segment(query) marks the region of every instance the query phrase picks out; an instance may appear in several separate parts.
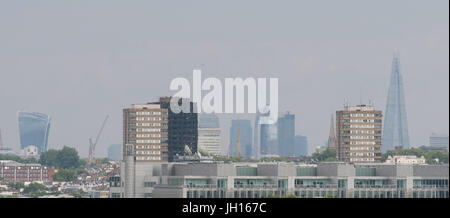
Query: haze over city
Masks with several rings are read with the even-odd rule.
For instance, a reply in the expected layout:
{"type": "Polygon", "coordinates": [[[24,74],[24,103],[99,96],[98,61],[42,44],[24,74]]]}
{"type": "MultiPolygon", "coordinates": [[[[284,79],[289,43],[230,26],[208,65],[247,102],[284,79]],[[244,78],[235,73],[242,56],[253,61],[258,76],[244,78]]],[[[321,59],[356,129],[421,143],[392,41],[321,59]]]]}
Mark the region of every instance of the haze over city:
{"type": "MultiPolygon", "coordinates": [[[[449,118],[449,40],[448,1],[381,1],[365,2],[348,0],[336,2],[288,1],[275,5],[267,1],[237,1],[233,2],[189,1],[158,2],[138,1],[122,4],[118,1],[79,1],[75,2],[29,1],[26,8],[19,2],[10,1],[0,8],[0,127],[5,145],[18,151],[19,145],[16,112],[22,110],[41,112],[53,117],[48,143],[50,148],[60,148],[64,145],[74,146],[84,158],[88,153],[89,137],[95,137],[105,116],[110,116],[96,150],[98,157],[106,156],[106,148],[111,144],[122,143],[122,109],[136,103],[144,103],[175,93],[169,90],[170,81],[178,76],[192,80],[192,69],[202,69],[204,78],[247,77],[279,77],[279,112],[289,111],[295,114],[296,134],[308,136],[310,148],[324,145],[328,137],[331,113],[343,108],[344,101],[354,104],[374,102],[375,108],[384,111],[389,82],[393,52],[399,49],[408,118],[410,142],[412,146],[426,145],[431,132],[448,134],[449,118]]],[[[230,118],[254,118],[246,114],[221,116],[222,144],[227,148],[230,118]]]]}

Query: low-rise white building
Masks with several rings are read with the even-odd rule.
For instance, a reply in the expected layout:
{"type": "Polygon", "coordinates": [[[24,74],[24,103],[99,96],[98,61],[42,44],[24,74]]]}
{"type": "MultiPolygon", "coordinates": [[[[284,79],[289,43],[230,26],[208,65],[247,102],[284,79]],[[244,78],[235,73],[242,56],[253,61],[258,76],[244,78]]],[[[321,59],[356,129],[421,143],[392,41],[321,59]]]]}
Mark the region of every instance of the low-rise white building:
{"type": "Polygon", "coordinates": [[[34,145],[30,145],[26,147],[20,151],[20,156],[27,158],[33,157],[38,158],[39,158],[38,148],[34,145]]]}
{"type": "Polygon", "coordinates": [[[417,157],[414,155],[401,155],[397,156],[389,156],[386,161],[386,163],[405,164],[425,164],[426,162],[424,157],[423,156],[419,157],[417,157]]]}

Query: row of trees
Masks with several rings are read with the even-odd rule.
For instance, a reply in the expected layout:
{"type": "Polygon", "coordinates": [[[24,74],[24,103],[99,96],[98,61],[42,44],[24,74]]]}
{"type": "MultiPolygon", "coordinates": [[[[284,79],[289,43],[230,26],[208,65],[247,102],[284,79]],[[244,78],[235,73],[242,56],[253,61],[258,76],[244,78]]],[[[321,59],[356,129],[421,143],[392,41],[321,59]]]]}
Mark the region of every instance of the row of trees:
{"type": "Polygon", "coordinates": [[[86,165],[86,161],[79,158],[78,152],[73,148],[66,146],[64,146],[61,150],[51,149],[45,152],[41,153],[40,158],[40,164],[47,166],[52,166],[57,168],[70,169],[74,169],[85,166],[86,165]]]}
{"type": "Polygon", "coordinates": [[[214,156],[214,158],[216,161],[235,162],[277,162],[282,162],[280,161],[287,162],[291,162],[292,160],[288,157],[263,157],[258,160],[259,159],[254,159],[245,157],[235,156],[228,157],[218,156],[214,156]]]}
{"type": "MultiPolygon", "coordinates": [[[[263,157],[258,160],[254,159],[236,156],[228,157],[218,156],[214,156],[214,159],[218,161],[235,162],[285,162],[289,162],[294,161],[289,157],[263,157]]],[[[326,149],[326,150],[320,153],[314,153],[311,158],[307,158],[303,157],[299,160],[304,159],[316,161],[335,161],[336,159],[336,151],[333,149],[326,149]]]]}
{"type": "Polygon", "coordinates": [[[15,182],[17,183],[12,182],[8,183],[8,185],[9,188],[16,191],[21,192],[26,195],[32,197],[37,197],[45,195],[56,194],[58,193],[49,193],[48,190],[49,190],[45,185],[38,183],[30,183],[30,184],[26,186],[24,183],[20,182],[15,182]]]}
{"type": "Polygon", "coordinates": [[[35,163],[40,163],[38,162],[40,161],[35,158],[21,158],[20,156],[7,154],[0,154],[0,160],[11,160],[20,163],[26,164],[35,163]]]}
{"type": "Polygon", "coordinates": [[[320,153],[314,152],[311,158],[312,160],[321,162],[326,161],[336,161],[336,151],[335,149],[327,148],[326,150],[320,153]]]}
{"type": "MultiPolygon", "coordinates": [[[[449,154],[448,152],[436,151],[425,151],[421,149],[417,148],[413,148],[409,149],[405,149],[397,151],[389,151],[383,154],[382,153],[381,160],[383,162],[387,160],[388,156],[403,155],[414,155],[418,157],[422,157],[423,156],[428,164],[445,163],[449,163],[449,154]],[[438,162],[436,160],[437,158],[438,162]]],[[[313,160],[321,162],[324,161],[335,161],[336,159],[336,151],[333,149],[326,149],[326,150],[320,153],[314,153],[311,158],[313,160]]]]}
{"type": "Polygon", "coordinates": [[[45,152],[41,153],[39,161],[38,159],[32,157],[30,158],[23,158],[19,156],[15,155],[7,154],[0,154],[0,160],[11,160],[16,162],[25,164],[36,163],[40,163],[41,165],[50,166],[58,168],[71,169],[75,169],[86,165],[86,161],[79,158],[78,152],[73,148],[66,146],[64,146],[61,150],[51,149],[45,152]]]}
{"type": "Polygon", "coordinates": [[[63,181],[67,182],[70,181],[74,181],[78,175],[88,172],[83,168],[87,164],[85,160],[79,158],[78,152],[73,148],[66,146],[64,146],[61,150],[51,149],[45,152],[41,153],[40,158],[40,164],[54,167],[59,169],[53,176],[54,181],[63,181]]]}

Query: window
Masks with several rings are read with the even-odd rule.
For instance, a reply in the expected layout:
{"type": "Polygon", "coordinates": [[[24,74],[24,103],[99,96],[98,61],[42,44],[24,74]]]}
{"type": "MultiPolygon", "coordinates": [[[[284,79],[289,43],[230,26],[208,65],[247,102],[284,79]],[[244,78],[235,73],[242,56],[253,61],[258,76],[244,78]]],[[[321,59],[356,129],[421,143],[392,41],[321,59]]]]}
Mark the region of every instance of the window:
{"type": "Polygon", "coordinates": [[[111,196],[111,198],[120,198],[120,193],[112,193],[111,196]]]}

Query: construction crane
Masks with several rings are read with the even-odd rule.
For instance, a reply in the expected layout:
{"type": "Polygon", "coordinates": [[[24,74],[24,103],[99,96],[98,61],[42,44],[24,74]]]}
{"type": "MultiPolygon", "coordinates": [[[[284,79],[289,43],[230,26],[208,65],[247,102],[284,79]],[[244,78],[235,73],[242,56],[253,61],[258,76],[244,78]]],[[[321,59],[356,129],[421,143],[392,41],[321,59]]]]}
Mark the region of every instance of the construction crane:
{"type": "Polygon", "coordinates": [[[106,123],[109,116],[110,115],[107,115],[104,120],[98,133],[96,138],[94,142],[93,143],[92,138],[89,138],[89,152],[88,163],[90,164],[94,164],[95,151],[95,147],[98,142],[98,141],[106,123]]]}

